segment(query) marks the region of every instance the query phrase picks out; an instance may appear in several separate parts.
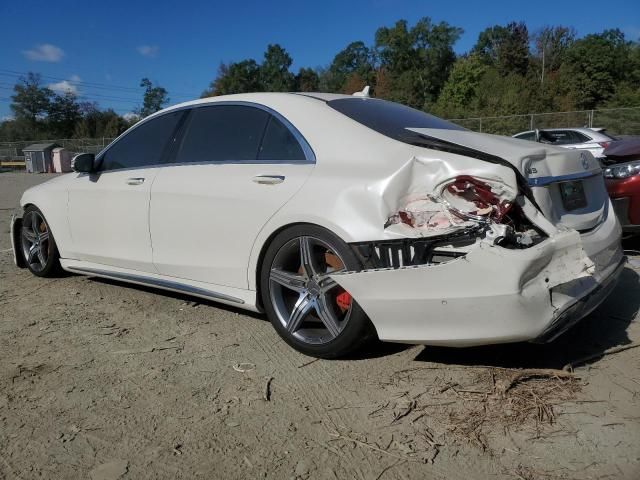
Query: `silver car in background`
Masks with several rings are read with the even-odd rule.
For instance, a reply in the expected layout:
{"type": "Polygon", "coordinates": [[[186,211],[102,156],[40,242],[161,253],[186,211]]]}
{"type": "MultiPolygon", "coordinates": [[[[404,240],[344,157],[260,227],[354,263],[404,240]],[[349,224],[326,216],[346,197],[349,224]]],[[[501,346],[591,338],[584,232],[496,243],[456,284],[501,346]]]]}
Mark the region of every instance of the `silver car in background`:
{"type": "Polygon", "coordinates": [[[611,143],[617,139],[606,133],[604,128],[556,128],[554,129],[541,129],[522,132],[512,136],[514,138],[548,144],[564,148],[586,150],[592,153],[595,158],[600,159],[604,158],[603,150],[611,143]]]}

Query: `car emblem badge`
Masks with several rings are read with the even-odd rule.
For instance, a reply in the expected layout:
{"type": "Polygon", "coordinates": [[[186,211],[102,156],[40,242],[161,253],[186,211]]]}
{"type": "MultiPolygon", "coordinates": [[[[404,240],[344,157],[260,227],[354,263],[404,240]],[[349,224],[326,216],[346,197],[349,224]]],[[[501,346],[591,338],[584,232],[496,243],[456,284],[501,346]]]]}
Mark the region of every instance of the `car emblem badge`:
{"type": "Polygon", "coordinates": [[[583,153],[581,153],[580,156],[581,163],[584,169],[587,170],[589,169],[589,162],[587,156],[583,153]]]}

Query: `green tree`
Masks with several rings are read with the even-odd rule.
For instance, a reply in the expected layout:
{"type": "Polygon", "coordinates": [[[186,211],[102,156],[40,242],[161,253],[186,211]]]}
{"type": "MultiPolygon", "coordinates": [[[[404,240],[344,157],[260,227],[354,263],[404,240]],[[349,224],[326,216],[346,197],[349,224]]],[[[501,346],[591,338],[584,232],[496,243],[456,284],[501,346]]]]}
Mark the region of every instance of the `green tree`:
{"type": "Polygon", "coordinates": [[[566,93],[575,99],[576,106],[580,108],[591,109],[608,100],[614,95],[618,84],[632,77],[629,62],[633,48],[633,44],[626,41],[623,33],[618,29],[604,31],[599,34],[590,34],[581,39],[575,41],[567,53],[567,57],[560,69],[560,79],[566,93]]]}
{"type": "Polygon", "coordinates": [[[301,92],[313,92],[319,90],[319,77],[318,73],[314,70],[310,68],[301,68],[295,78],[295,90],[301,92]]]}
{"type": "Polygon", "coordinates": [[[527,26],[522,22],[512,22],[505,26],[496,25],[486,29],[479,34],[478,40],[472,51],[487,63],[496,67],[502,76],[514,73],[522,75],[526,74],[529,63],[529,38],[527,26]]]}
{"type": "Polygon", "coordinates": [[[541,83],[544,83],[544,77],[547,72],[557,72],[566,58],[567,53],[575,41],[576,33],[574,29],[570,27],[558,26],[546,26],[539,30],[533,37],[535,49],[534,58],[539,66],[540,72],[541,83]]]}
{"type": "Polygon", "coordinates": [[[329,91],[336,92],[343,91],[348,78],[355,75],[359,78],[366,82],[372,80],[374,69],[374,62],[373,53],[361,40],[350,44],[336,55],[333,60],[327,71],[327,87],[329,91]]]}
{"type": "Polygon", "coordinates": [[[418,21],[415,26],[409,29],[406,20],[399,20],[392,28],[384,27],[377,29],[375,36],[375,44],[380,66],[389,74],[391,86],[389,90],[389,98],[421,109],[435,100],[447,78],[451,67],[455,60],[453,46],[462,33],[462,29],[452,26],[445,22],[434,24],[429,17],[425,17],[418,21]]]}
{"type": "Polygon", "coordinates": [[[479,93],[479,88],[483,78],[490,67],[486,66],[477,55],[471,55],[457,59],[452,68],[449,76],[438,98],[435,109],[438,114],[448,117],[458,117],[478,114],[478,106],[477,101],[479,93]]]}
{"type": "Polygon", "coordinates": [[[35,130],[38,124],[47,112],[50,106],[53,91],[46,87],[42,86],[41,75],[29,71],[26,77],[20,77],[18,81],[14,86],[14,93],[11,97],[12,100],[11,107],[17,121],[24,120],[26,124],[31,130],[35,130]]]}
{"type": "Polygon", "coordinates": [[[160,86],[154,86],[148,78],[143,78],[140,84],[145,90],[143,97],[143,105],[135,112],[143,118],[152,114],[162,109],[165,104],[169,102],[168,93],[166,89],[160,86]]]}
{"type": "Polygon", "coordinates": [[[221,64],[218,69],[218,73],[216,79],[212,81],[208,89],[203,92],[201,96],[203,98],[212,96],[239,93],[255,92],[261,90],[260,77],[260,68],[254,59],[244,60],[244,61],[227,64],[221,64]]]}
{"type": "Polygon", "coordinates": [[[67,92],[63,94],[56,94],[49,105],[47,118],[49,129],[53,136],[65,138],[69,138],[73,135],[76,125],[82,117],[79,105],[75,94],[71,92],[67,92]]]}
{"type": "Polygon", "coordinates": [[[294,90],[295,80],[294,75],[288,70],[293,62],[290,55],[279,44],[269,44],[264,55],[264,60],[259,69],[260,77],[260,86],[264,91],[279,92],[287,92],[294,90]]]}

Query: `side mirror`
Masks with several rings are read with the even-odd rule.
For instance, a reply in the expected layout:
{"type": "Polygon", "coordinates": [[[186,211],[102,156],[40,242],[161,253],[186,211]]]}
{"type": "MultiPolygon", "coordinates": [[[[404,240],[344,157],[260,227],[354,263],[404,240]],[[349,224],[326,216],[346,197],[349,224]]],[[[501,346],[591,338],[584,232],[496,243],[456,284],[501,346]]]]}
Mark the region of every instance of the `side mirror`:
{"type": "Polygon", "coordinates": [[[95,155],[91,153],[83,153],[75,156],[72,161],[72,168],[75,172],[84,173],[91,173],[95,171],[95,155]]]}

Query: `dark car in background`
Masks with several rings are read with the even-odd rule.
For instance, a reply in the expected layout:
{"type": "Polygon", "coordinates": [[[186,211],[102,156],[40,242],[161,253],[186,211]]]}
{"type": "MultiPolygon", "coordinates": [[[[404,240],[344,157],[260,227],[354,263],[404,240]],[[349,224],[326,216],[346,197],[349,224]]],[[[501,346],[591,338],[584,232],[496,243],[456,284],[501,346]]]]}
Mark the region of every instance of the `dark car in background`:
{"type": "Polygon", "coordinates": [[[626,234],[640,234],[640,138],[629,138],[612,142],[604,151],[605,159],[603,163],[605,182],[615,210],[623,229],[626,234]]]}

